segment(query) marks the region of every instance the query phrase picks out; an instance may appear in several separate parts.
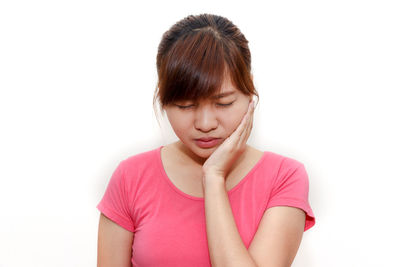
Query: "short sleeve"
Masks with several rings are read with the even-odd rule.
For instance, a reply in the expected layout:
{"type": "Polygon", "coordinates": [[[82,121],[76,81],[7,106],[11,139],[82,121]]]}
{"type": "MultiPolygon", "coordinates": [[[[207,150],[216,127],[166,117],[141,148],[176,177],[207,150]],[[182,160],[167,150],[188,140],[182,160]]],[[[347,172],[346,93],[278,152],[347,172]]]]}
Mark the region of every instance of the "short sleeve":
{"type": "Polygon", "coordinates": [[[122,162],[120,162],[118,166],[113,173],[109,181],[105,192],[101,200],[97,205],[97,209],[107,217],[122,227],[129,231],[134,232],[134,227],[133,222],[130,211],[129,204],[127,200],[128,193],[126,189],[125,180],[125,175],[122,162]]]}
{"type": "Polygon", "coordinates": [[[306,214],[306,219],[304,231],[306,231],[315,224],[315,217],[308,201],[309,187],[309,182],[308,175],[304,166],[302,163],[288,158],[282,164],[276,180],[269,200],[266,207],[266,210],[271,207],[278,206],[289,206],[302,209],[306,214]]]}

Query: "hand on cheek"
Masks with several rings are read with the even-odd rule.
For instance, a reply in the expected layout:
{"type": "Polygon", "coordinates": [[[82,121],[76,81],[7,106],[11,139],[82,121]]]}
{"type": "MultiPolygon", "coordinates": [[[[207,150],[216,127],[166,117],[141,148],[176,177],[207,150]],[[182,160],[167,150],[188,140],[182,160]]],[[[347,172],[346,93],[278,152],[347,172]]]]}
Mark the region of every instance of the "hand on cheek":
{"type": "Polygon", "coordinates": [[[251,132],[253,120],[254,108],[255,102],[251,101],[246,112],[239,125],[233,132],[211,155],[206,161],[203,165],[203,173],[208,176],[219,176],[225,178],[230,169],[233,164],[237,159],[245,150],[247,141],[249,136],[251,132]]]}

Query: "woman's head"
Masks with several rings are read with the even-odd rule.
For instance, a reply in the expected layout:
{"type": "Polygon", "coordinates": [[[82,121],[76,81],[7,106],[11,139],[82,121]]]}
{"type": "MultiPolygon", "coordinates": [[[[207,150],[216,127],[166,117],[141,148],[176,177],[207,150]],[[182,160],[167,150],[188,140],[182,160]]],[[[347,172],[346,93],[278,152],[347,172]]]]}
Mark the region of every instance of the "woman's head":
{"type": "MultiPolygon", "coordinates": [[[[198,138],[218,135],[222,138],[227,138],[237,125],[247,109],[249,101],[255,95],[258,99],[258,94],[254,86],[251,73],[251,57],[247,40],[237,27],[229,20],[220,16],[208,14],[203,14],[195,16],[191,15],[174,24],[163,36],[158,48],[157,61],[158,82],[153,101],[154,106],[157,100],[162,111],[166,111],[172,127],[180,139],[185,143],[181,130],[188,134],[187,138],[198,138]],[[215,98],[217,95],[233,90],[234,94],[221,98],[215,98]],[[233,102],[229,107],[221,105],[233,102]],[[192,105],[188,108],[181,107],[192,105]]],[[[201,153],[206,158],[209,153],[201,153]]]]}
{"type": "Polygon", "coordinates": [[[251,77],[251,56],[247,39],[231,21],[223,17],[210,14],[203,14],[195,16],[191,15],[179,21],[163,34],[158,50],[156,63],[158,76],[158,82],[154,98],[154,104],[158,100],[162,110],[169,104],[181,100],[188,100],[195,101],[207,98],[219,91],[226,73],[230,76],[234,86],[245,95],[253,95],[258,96],[251,77]]]}

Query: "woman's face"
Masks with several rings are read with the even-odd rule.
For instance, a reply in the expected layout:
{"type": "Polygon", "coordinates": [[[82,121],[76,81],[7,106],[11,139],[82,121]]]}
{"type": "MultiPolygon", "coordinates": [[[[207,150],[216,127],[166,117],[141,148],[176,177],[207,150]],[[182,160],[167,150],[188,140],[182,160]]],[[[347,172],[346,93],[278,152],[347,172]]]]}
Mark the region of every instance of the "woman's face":
{"type": "Polygon", "coordinates": [[[186,147],[197,156],[204,159],[209,157],[224,140],[231,135],[238,126],[246,113],[252,97],[245,95],[234,87],[229,79],[226,78],[219,93],[210,98],[197,103],[191,101],[175,102],[165,107],[166,113],[172,128],[177,136],[186,147]],[[216,138],[218,139],[210,142],[200,142],[201,138],[216,138]]]}

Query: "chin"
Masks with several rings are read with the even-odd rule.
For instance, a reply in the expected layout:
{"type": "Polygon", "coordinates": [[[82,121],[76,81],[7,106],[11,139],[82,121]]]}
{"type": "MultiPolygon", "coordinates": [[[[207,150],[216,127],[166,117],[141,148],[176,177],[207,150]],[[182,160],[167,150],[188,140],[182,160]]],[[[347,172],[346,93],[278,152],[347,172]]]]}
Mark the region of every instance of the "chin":
{"type": "Polygon", "coordinates": [[[204,150],[204,149],[199,148],[197,152],[195,152],[196,155],[204,159],[205,159],[209,158],[214,150],[210,151],[208,151],[212,149],[207,149],[207,151],[201,151],[204,150]]]}
{"type": "Polygon", "coordinates": [[[201,148],[195,145],[195,149],[191,151],[194,153],[198,156],[205,159],[209,158],[214,151],[218,148],[218,146],[210,148],[204,149],[205,148],[201,148]]]}
{"type": "Polygon", "coordinates": [[[214,151],[219,147],[219,145],[211,148],[203,148],[199,147],[194,143],[190,142],[192,141],[187,142],[183,142],[182,140],[182,142],[186,147],[189,150],[195,155],[200,158],[205,159],[209,158],[214,151]]]}
{"type": "Polygon", "coordinates": [[[207,159],[212,153],[216,148],[204,149],[199,147],[195,144],[190,144],[184,143],[184,144],[189,151],[195,155],[201,158],[207,159]]]}

